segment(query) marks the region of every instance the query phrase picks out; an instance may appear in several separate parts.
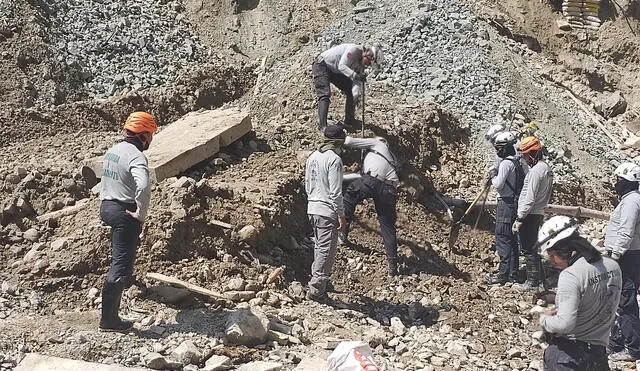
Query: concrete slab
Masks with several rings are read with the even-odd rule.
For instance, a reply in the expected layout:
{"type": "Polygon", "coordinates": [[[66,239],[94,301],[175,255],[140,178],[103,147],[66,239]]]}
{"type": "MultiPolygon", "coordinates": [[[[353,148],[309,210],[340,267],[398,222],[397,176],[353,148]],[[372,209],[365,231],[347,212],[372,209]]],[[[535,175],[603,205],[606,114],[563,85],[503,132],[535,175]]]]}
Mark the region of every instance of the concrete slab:
{"type": "Polygon", "coordinates": [[[109,365],[61,358],[43,355],[35,353],[29,353],[17,366],[13,371],[85,371],[89,370],[94,371],[147,371],[150,369],[144,368],[131,368],[118,365],[109,365]]]}
{"type": "MultiPolygon", "coordinates": [[[[189,113],[180,119],[168,125],[154,136],[150,149],[145,152],[149,160],[151,176],[154,181],[158,182],[181,173],[198,163],[216,154],[221,148],[229,145],[250,131],[252,127],[249,113],[235,108],[228,108],[189,113]]],[[[95,173],[97,177],[101,177],[102,167],[102,156],[89,160],[87,164],[95,173]]]]}

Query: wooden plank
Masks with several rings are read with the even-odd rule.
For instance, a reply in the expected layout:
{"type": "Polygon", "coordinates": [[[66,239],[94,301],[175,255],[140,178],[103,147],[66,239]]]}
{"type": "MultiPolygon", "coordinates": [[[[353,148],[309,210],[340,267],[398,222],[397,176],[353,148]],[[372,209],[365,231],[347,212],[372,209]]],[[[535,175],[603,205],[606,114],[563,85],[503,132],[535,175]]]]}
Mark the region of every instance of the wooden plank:
{"type": "Polygon", "coordinates": [[[213,291],[190,283],[176,278],[168,276],[158,273],[147,273],[146,277],[151,279],[165,283],[184,288],[192,292],[202,295],[217,299],[221,299],[227,301],[227,299],[221,294],[213,291]]]}
{"type": "MultiPolygon", "coordinates": [[[[596,210],[578,206],[569,206],[553,204],[549,204],[545,209],[545,214],[555,214],[571,216],[576,217],[587,218],[591,218],[605,220],[609,220],[611,214],[607,212],[596,210]]],[[[496,201],[487,201],[485,205],[485,209],[494,209],[498,206],[496,201]]],[[[479,205],[475,205],[473,209],[481,207],[479,205]]]]}
{"type": "Polygon", "coordinates": [[[208,222],[211,224],[219,226],[223,228],[229,229],[233,229],[234,226],[231,224],[223,222],[218,220],[213,219],[208,222]]]}
{"type": "Polygon", "coordinates": [[[89,199],[85,198],[77,201],[75,205],[63,208],[63,209],[44,214],[36,217],[37,222],[45,222],[51,219],[56,219],[65,216],[71,215],[76,213],[83,209],[88,205],[89,199]]]}

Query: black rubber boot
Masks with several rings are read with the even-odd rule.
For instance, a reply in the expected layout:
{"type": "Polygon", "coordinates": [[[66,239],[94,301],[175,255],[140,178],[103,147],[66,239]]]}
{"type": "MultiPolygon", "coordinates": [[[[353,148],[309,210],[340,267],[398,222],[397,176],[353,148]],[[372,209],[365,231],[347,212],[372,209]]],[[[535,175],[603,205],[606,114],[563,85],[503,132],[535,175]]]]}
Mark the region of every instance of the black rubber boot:
{"type": "Polygon", "coordinates": [[[388,264],[388,276],[391,277],[398,276],[399,274],[398,270],[397,263],[396,261],[389,261],[388,264]]]}
{"type": "Polygon", "coordinates": [[[322,132],[323,132],[327,125],[328,114],[330,101],[328,99],[326,100],[319,100],[318,103],[318,129],[322,132]]]}
{"type": "Polygon", "coordinates": [[[118,314],[122,293],[124,287],[121,283],[105,282],[102,292],[102,313],[99,327],[101,331],[112,332],[129,332],[133,327],[133,323],[128,321],[122,321],[118,314]]]}
{"type": "Polygon", "coordinates": [[[527,279],[524,284],[520,285],[513,285],[521,291],[536,292],[540,290],[540,264],[539,260],[535,257],[527,257],[526,260],[527,279]]]}

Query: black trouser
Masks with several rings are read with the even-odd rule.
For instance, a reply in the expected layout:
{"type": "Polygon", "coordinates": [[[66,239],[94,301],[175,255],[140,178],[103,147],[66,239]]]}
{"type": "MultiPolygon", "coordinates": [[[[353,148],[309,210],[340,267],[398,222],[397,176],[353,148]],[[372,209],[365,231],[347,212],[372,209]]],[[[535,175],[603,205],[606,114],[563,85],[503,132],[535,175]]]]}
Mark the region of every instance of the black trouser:
{"type": "Polygon", "coordinates": [[[517,279],[519,260],[518,240],[516,235],[512,232],[512,226],[516,219],[517,213],[517,205],[514,198],[499,198],[496,211],[495,242],[496,251],[500,257],[499,270],[499,276],[504,279],[514,281],[514,283],[517,279]]]}
{"type": "Polygon", "coordinates": [[[527,280],[534,285],[539,285],[541,278],[541,260],[536,247],[538,232],[542,223],[544,215],[530,214],[523,220],[519,233],[520,245],[522,254],[525,255],[527,271],[527,280]]]}
{"type": "Polygon", "coordinates": [[[396,213],[397,193],[396,187],[385,183],[369,175],[364,176],[351,182],[343,196],[344,200],[345,214],[348,226],[353,221],[356,205],[368,198],[373,198],[380,226],[380,233],[382,236],[390,269],[396,270],[397,266],[397,250],[396,229],[395,224],[397,217],[396,213]]]}
{"type": "Polygon", "coordinates": [[[331,91],[330,84],[332,83],[346,95],[345,112],[345,124],[350,125],[355,119],[355,104],[352,92],[353,82],[350,78],[340,73],[335,73],[330,70],[324,61],[319,62],[315,61],[312,66],[313,80],[316,91],[318,102],[318,127],[323,130],[327,125],[327,120],[331,91]]]}
{"type": "Polygon", "coordinates": [[[544,371],[563,371],[567,370],[590,371],[606,371],[610,370],[608,363],[606,352],[606,348],[602,346],[591,345],[582,341],[572,340],[560,337],[555,337],[550,341],[550,345],[544,350],[544,371]]]}
{"type": "Polygon", "coordinates": [[[640,327],[639,308],[637,298],[637,292],[640,281],[640,251],[636,250],[631,250],[624,253],[618,262],[622,271],[622,290],[616,318],[611,334],[609,347],[615,352],[620,351],[626,348],[632,356],[640,358],[640,327]]]}
{"type": "Polygon", "coordinates": [[[111,283],[120,283],[125,287],[130,286],[132,280],[133,270],[133,266],[139,241],[139,235],[141,231],[141,223],[136,219],[126,213],[126,209],[135,213],[137,207],[135,203],[130,204],[117,201],[105,200],[101,202],[100,212],[100,216],[103,221],[111,227],[111,236],[112,258],[110,267],[106,278],[106,282],[111,283]]]}

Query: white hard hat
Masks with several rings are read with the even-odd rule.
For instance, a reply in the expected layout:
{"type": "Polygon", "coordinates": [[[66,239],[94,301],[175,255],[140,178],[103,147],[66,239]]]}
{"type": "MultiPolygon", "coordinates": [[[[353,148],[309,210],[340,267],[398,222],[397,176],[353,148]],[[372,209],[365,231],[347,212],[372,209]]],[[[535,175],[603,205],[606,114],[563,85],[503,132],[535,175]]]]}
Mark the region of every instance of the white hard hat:
{"type": "Polygon", "coordinates": [[[491,142],[493,142],[497,134],[501,133],[505,130],[504,126],[499,124],[495,124],[497,125],[493,125],[490,127],[485,135],[485,139],[491,142]]]}
{"type": "Polygon", "coordinates": [[[539,254],[544,254],[549,249],[554,246],[557,242],[570,236],[578,230],[577,220],[566,216],[553,216],[543,224],[538,233],[539,254]]]}
{"type": "Polygon", "coordinates": [[[500,132],[496,135],[495,136],[493,141],[496,146],[500,145],[504,145],[511,144],[515,143],[515,136],[513,133],[506,131],[502,131],[504,132],[500,132]]]}
{"type": "Polygon", "coordinates": [[[615,169],[614,174],[625,179],[629,181],[640,181],[640,166],[636,164],[631,162],[627,162],[620,165],[615,169]]]}

